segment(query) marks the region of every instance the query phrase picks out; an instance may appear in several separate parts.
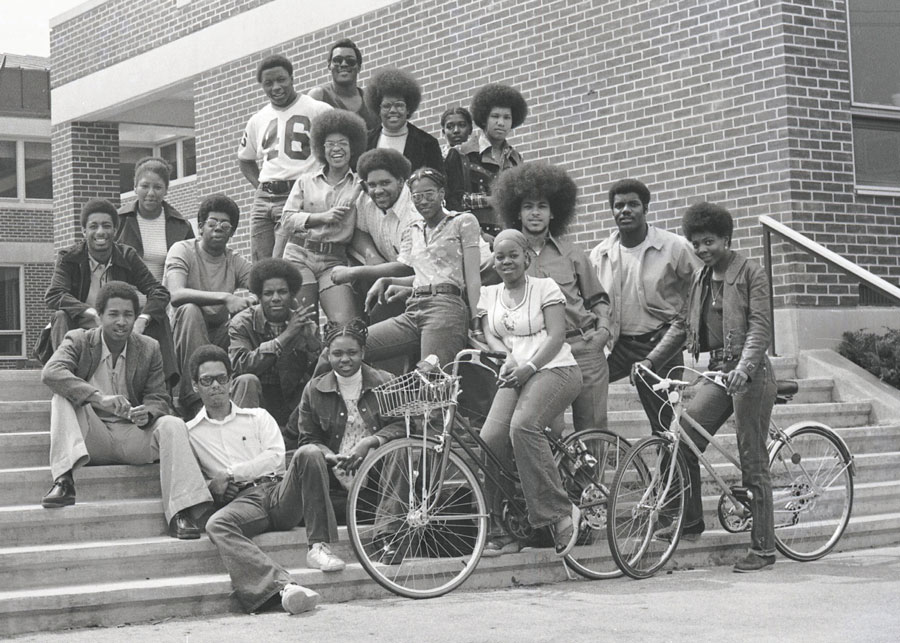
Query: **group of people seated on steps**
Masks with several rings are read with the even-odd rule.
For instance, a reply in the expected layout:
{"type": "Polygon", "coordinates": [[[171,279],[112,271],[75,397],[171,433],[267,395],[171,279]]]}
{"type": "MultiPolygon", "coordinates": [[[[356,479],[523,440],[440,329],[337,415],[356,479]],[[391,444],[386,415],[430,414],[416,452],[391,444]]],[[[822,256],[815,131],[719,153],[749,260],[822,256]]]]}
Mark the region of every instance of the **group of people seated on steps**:
{"type": "MultiPolygon", "coordinates": [[[[51,509],[75,504],[75,476],[82,465],[159,463],[163,510],[171,537],[192,540],[205,529],[230,575],[237,600],[249,613],[279,602],[291,614],[314,607],[319,595],[299,584],[251,540],[260,533],[306,525],[309,567],[335,573],[346,565],[328,546],[338,538],[332,497],[347,493],[357,468],[374,449],[406,433],[402,423],[381,416],[372,391],[429,354],[445,365],[470,344],[506,354],[480,435],[503,462],[516,463],[532,527],[549,527],[557,554],[565,556],[578,540],[581,515],[563,489],[543,429],[565,432],[564,413],[571,407],[574,429],[607,428],[607,387],[642,365],[663,376],[683,363],[683,353],[709,353],[710,369],[727,372],[726,389],[704,384],[688,410],[712,433],[735,413],[744,486],[751,492],[754,519],[749,552],[734,571],[756,571],[774,564],[773,508],[764,441],[776,391],[773,369],[766,355],[772,332],[767,281],[759,264],[732,249],[733,218],[724,207],[703,201],[690,206],[682,218],[683,237],[648,223],[651,191],[637,179],[616,180],[607,193],[615,230],[587,255],[564,234],[575,218],[578,186],[563,167],[524,160],[506,138],[528,116],[527,100],[513,87],[492,83],[476,91],[469,110],[452,106],[440,119],[446,145],[409,122],[422,100],[420,84],[406,69],[384,68],[372,73],[365,91],[356,84],[363,56],[354,42],[342,38],[326,52],[332,82],[300,95],[295,89],[291,62],[279,55],[264,59],[255,75],[270,102],[249,120],[238,149],[239,168],[255,189],[249,227],[252,262],[229,246],[240,223],[240,209],[230,197],[217,193],[201,200],[195,228],[166,201],[170,169],[161,158],[142,159],[135,168],[135,201],[117,210],[108,200],[92,199],[81,209],[82,240],[61,252],[45,299],[53,314],[38,351],[46,361],[41,379],[52,389],[50,468],[54,484],[41,503],[51,509]],[[319,328],[319,308],[328,322],[319,328]]],[[[493,519],[485,557],[517,552],[524,544],[503,530],[499,491],[486,484],[493,519]]],[[[632,378],[653,433],[668,429],[672,408],[640,378],[632,378]]],[[[697,458],[686,452],[691,482],[684,532],[695,538],[704,531],[697,458]]]]}

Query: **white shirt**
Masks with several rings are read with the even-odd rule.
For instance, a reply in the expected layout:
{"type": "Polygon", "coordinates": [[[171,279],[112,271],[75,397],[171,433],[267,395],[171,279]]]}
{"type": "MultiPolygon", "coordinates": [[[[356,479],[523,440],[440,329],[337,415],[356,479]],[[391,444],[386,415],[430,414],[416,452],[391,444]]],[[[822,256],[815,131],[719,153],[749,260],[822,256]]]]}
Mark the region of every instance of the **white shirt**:
{"type": "Polygon", "coordinates": [[[316,116],[332,109],[329,105],[299,93],[297,99],[288,107],[278,108],[270,103],[250,118],[239,145],[238,156],[240,160],[262,162],[258,181],[293,180],[302,174],[314,170],[318,162],[311,152],[309,136],[312,121],[316,116]]]}
{"type": "Polygon", "coordinates": [[[143,248],[143,261],[151,273],[158,281],[162,282],[166,257],[168,249],[166,243],[166,222],[164,213],[153,219],[147,219],[137,214],[136,218],[140,231],[143,248]]]}
{"type": "Polygon", "coordinates": [[[209,418],[204,407],[196,417],[187,423],[189,438],[196,457],[205,476],[210,478],[230,468],[236,482],[248,482],[267,475],[283,475],[285,471],[285,446],[278,424],[268,412],[260,408],[243,409],[232,403],[230,414],[221,421],[209,418]]]}
{"type": "Polygon", "coordinates": [[[405,148],[408,137],[408,128],[401,135],[390,135],[382,128],[382,132],[377,143],[376,147],[383,149],[392,149],[402,154],[404,153],[405,148]]]}
{"type": "MultiPolygon", "coordinates": [[[[640,335],[657,329],[660,325],[660,321],[648,312],[637,296],[630,296],[621,298],[621,334],[628,335],[640,335]]],[[[642,281],[641,270],[641,258],[647,245],[647,238],[641,243],[631,249],[619,244],[617,249],[620,253],[621,269],[619,276],[622,282],[621,292],[637,294],[640,289],[642,281]]]]}
{"type": "Polygon", "coordinates": [[[359,195],[356,205],[358,229],[370,235],[377,249],[384,259],[389,262],[396,261],[399,251],[403,230],[414,221],[422,219],[412,200],[409,188],[404,184],[397,200],[387,211],[381,210],[369,196],[366,192],[359,195]]]}
{"type": "MultiPolygon", "coordinates": [[[[120,395],[129,398],[126,373],[126,359],[127,341],[114,365],[112,354],[106,343],[105,338],[101,331],[101,358],[100,363],[88,382],[102,395],[120,395]]],[[[96,414],[104,421],[111,422],[128,423],[128,420],[99,409],[95,409],[96,414]]]]}

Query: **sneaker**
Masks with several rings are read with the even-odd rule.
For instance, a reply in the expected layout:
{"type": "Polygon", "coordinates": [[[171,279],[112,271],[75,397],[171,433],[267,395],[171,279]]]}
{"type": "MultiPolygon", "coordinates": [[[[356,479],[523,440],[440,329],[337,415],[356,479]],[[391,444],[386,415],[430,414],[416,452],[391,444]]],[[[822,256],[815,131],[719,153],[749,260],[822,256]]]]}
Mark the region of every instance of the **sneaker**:
{"type": "Polygon", "coordinates": [[[324,572],[334,572],[343,570],[345,567],[345,562],[333,554],[325,543],[320,542],[312,545],[309,550],[306,558],[307,566],[311,568],[318,569],[324,572]]]}
{"type": "Polygon", "coordinates": [[[747,573],[761,571],[771,569],[774,564],[776,559],[775,555],[762,556],[751,552],[747,554],[744,558],[740,560],[734,565],[733,570],[736,573],[747,573]]]}
{"type": "Polygon", "coordinates": [[[502,535],[491,538],[485,546],[482,553],[482,557],[497,557],[505,554],[514,553],[518,553],[522,548],[522,543],[513,537],[508,535],[502,535]]]}
{"type": "Polygon", "coordinates": [[[556,524],[553,529],[556,554],[561,557],[567,556],[575,546],[577,541],[580,529],[581,511],[579,507],[573,503],[571,517],[564,518],[557,523],[570,520],[568,525],[558,530],[556,524]]]}
{"type": "Polygon", "coordinates": [[[292,583],[284,586],[281,591],[281,601],[283,609],[290,614],[297,614],[311,610],[316,607],[320,599],[320,595],[316,592],[308,588],[292,583]]]}

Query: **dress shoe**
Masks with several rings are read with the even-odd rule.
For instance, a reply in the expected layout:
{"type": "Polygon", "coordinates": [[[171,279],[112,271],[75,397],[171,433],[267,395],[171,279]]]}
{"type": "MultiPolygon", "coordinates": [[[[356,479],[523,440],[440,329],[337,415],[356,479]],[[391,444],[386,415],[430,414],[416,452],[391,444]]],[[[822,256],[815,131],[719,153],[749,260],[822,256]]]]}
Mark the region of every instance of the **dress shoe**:
{"type": "Polygon", "coordinates": [[[169,535],[174,538],[185,540],[192,539],[200,539],[200,530],[189,516],[183,512],[179,512],[171,520],[169,528],[169,535]]]}
{"type": "Polygon", "coordinates": [[[737,562],[733,567],[733,571],[737,573],[749,573],[772,569],[776,559],[775,555],[769,555],[763,556],[750,552],[742,559],[737,562]]]}
{"type": "Polygon", "coordinates": [[[73,478],[68,475],[64,475],[57,478],[49,491],[42,499],[41,503],[44,508],[58,508],[75,504],[76,493],[73,478]]]}

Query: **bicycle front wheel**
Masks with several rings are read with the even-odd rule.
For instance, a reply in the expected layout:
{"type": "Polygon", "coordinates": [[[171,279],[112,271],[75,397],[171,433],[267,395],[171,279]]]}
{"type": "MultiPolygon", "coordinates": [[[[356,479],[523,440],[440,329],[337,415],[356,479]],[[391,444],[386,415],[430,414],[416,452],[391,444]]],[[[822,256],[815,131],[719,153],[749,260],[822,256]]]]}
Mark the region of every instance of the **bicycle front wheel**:
{"type": "Polygon", "coordinates": [[[561,476],[562,483],[572,503],[578,505],[582,512],[581,530],[576,546],[565,559],[567,565],[579,574],[590,579],[603,579],[621,576],[622,572],[613,559],[607,539],[608,501],[615,474],[629,447],[628,442],[613,433],[597,429],[586,429],[570,435],[563,442],[563,452],[556,453],[556,460],[561,476]]]}
{"type": "Polygon", "coordinates": [[[802,427],[791,433],[787,441],[778,441],[770,459],[770,473],[773,492],[775,543],[778,550],[787,557],[800,561],[816,560],[828,553],[837,543],[848,525],[853,504],[854,488],[851,462],[838,439],[831,431],[822,427],[812,425],[802,427]]]}
{"type": "Polygon", "coordinates": [[[442,467],[444,453],[438,452],[434,441],[414,437],[392,441],[384,445],[363,463],[350,490],[347,507],[347,526],[353,548],[366,572],[384,588],[401,596],[418,599],[436,597],[451,591],[463,583],[475,569],[486,541],[488,514],[484,497],[479,481],[467,463],[451,451],[446,466],[442,467]]]}
{"type": "Polygon", "coordinates": [[[680,538],[685,502],[685,472],[681,460],[674,456],[671,442],[661,437],[653,436],[640,442],[630,450],[618,469],[610,492],[608,526],[608,541],[613,558],[620,569],[631,578],[642,579],[652,576],[664,566],[675,552],[680,538]]]}

